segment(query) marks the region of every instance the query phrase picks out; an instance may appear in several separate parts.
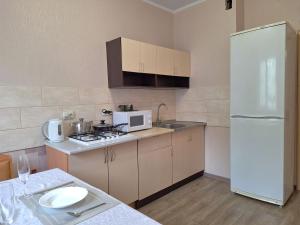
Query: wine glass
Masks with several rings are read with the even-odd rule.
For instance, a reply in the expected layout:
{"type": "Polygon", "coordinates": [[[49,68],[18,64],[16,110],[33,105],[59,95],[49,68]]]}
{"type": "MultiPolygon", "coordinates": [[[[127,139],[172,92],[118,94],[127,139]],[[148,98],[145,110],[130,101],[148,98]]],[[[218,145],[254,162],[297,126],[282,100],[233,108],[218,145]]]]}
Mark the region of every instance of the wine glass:
{"type": "Polygon", "coordinates": [[[2,182],[4,183],[0,183],[0,194],[1,192],[0,199],[0,216],[1,220],[0,222],[4,224],[12,224],[15,210],[15,206],[14,203],[15,199],[13,186],[11,183],[7,182],[2,182]]]}
{"type": "Polygon", "coordinates": [[[26,192],[26,184],[29,178],[30,171],[30,167],[28,159],[26,155],[25,154],[18,156],[17,167],[18,175],[19,179],[24,185],[24,189],[23,194],[25,198],[29,198],[31,195],[26,192]]]}

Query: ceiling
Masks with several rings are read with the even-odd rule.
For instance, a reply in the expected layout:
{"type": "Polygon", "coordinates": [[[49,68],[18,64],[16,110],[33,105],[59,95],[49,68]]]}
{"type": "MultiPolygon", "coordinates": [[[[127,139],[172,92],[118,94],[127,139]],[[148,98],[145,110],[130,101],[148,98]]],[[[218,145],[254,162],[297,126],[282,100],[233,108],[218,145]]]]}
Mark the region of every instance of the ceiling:
{"type": "Polygon", "coordinates": [[[182,10],[186,8],[190,7],[194,5],[202,2],[206,0],[142,0],[145,2],[152,5],[160,8],[167,11],[174,13],[182,10]]]}

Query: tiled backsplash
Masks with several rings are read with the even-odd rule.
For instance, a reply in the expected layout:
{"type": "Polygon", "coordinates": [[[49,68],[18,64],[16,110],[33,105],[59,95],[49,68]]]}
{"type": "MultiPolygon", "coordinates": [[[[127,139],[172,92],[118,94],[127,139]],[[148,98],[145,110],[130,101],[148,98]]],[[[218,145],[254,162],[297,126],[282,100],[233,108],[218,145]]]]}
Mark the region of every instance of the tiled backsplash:
{"type": "Polygon", "coordinates": [[[39,147],[44,145],[44,138],[41,133],[41,127],[49,118],[61,118],[64,111],[74,111],[76,114],[76,119],[82,117],[88,120],[93,120],[96,124],[101,119],[105,119],[111,123],[111,117],[103,117],[101,114],[101,108],[116,109],[119,104],[132,104],[138,109],[153,109],[153,119],[156,119],[156,112],[158,104],[162,102],[167,103],[168,109],[161,109],[163,119],[175,119],[176,103],[176,96],[174,90],[165,90],[123,89],[121,90],[117,89],[111,90],[107,88],[93,88],[59,87],[22,87],[0,86],[0,152],[6,152],[29,148],[39,147]]]}
{"type": "Polygon", "coordinates": [[[206,121],[209,126],[229,127],[229,87],[213,86],[205,87],[193,88],[186,90],[181,90],[177,91],[176,96],[176,116],[177,120],[206,121]]]}

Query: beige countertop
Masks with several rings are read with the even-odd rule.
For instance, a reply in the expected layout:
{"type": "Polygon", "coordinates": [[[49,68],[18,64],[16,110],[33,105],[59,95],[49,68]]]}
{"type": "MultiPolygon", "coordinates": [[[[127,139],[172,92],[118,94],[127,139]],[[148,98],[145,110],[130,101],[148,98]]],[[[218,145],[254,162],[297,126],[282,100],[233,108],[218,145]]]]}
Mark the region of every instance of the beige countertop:
{"type": "Polygon", "coordinates": [[[150,137],[161,135],[174,132],[174,130],[172,129],[163,128],[157,127],[153,127],[153,128],[141,131],[132,132],[131,134],[132,134],[137,137],[137,139],[149,138],[150,137]]]}
{"type": "Polygon", "coordinates": [[[120,144],[132,141],[136,141],[140,139],[147,138],[164,134],[174,132],[174,130],[170,129],[154,127],[153,128],[146,130],[133,132],[121,137],[121,138],[117,140],[113,140],[105,142],[94,144],[89,145],[85,145],[71,141],[67,137],[65,141],[57,143],[53,142],[46,141],[45,144],[50,147],[65,153],[69,155],[73,154],[77,154],[79,153],[106,147],[120,144]]]}
{"type": "Polygon", "coordinates": [[[177,129],[173,129],[158,127],[154,127],[150,129],[140,131],[132,132],[124,136],[117,140],[113,140],[105,142],[94,144],[89,145],[85,145],[78,143],[76,143],[72,141],[67,138],[64,142],[55,143],[47,141],[45,144],[50,147],[54,148],[69,155],[97,149],[119,144],[132,141],[136,141],[142,139],[157,136],[174,132],[190,128],[197,126],[203,126],[207,125],[205,123],[191,122],[178,121],[178,123],[186,125],[185,126],[185,127],[177,129]]]}

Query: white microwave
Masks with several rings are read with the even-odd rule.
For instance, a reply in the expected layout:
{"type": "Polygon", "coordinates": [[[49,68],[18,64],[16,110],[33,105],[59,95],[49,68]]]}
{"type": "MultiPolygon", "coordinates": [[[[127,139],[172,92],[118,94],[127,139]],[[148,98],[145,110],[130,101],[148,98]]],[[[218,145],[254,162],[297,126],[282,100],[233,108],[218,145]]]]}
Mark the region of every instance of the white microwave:
{"type": "Polygon", "coordinates": [[[128,125],[120,126],[119,129],[124,132],[129,132],[147,129],[152,128],[152,111],[150,110],[145,110],[141,111],[135,111],[117,112],[113,112],[113,125],[115,126],[121,124],[126,124],[128,125]]]}

